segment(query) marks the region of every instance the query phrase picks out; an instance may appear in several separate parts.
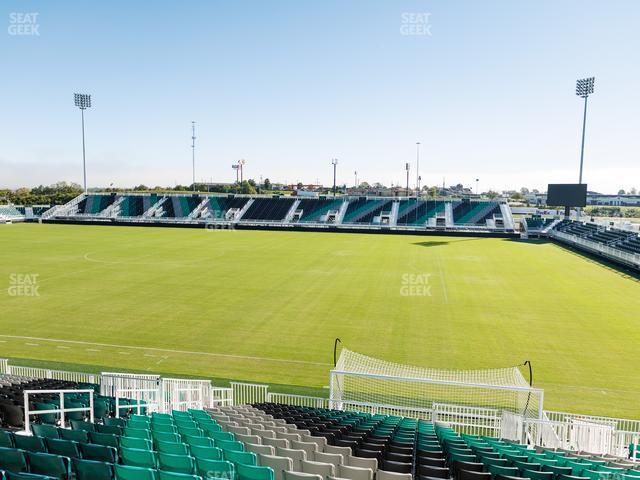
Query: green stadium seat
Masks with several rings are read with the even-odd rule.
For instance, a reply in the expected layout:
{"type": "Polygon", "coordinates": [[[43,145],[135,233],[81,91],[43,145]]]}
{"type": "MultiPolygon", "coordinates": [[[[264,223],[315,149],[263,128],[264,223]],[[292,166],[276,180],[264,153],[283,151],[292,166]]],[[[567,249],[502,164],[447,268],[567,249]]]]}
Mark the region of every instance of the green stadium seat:
{"type": "Polygon", "coordinates": [[[27,471],[27,462],[25,452],[17,449],[0,447],[0,470],[6,470],[16,472],[20,472],[27,471]]]}
{"type": "Polygon", "coordinates": [[[140,438],[121,436],[120,439],[120,447],[129,448],[148,450],[152,450],[153,444],[151,440],[140,438]]]}
{"type": "Polygon", "coordinates": [[[176,455],[189,455],[190,451],[188,444],[183,443],[179,443],[158,441],[156,444],[156,450],[160,453],[164,453],[176,455]]]}
{"type": "Polygon", "coordinates": [[[569,477],[572,473],[572,468],[570,467],[565,467],[554,465],[543,465],[542,471],[549,471],[553,472],[556,476],[563,475],[569,475],[569,477]]]}
{"type": "MultiPolygon", "coordinates": [[[[55,425],[59,419],[59,415],[56,413],[49,413],[37,415],[37,419],[39,422],[48,424],[55,425]]],[[[54,410],[58,408],[58,405],[52,403],[34,402],[35,410],[54,410]]]]}
{"type": "Polygon", "coordinates": [[[96,424],[95,428],[98,433],[107,434],[118,435],[118,436],[122,434],[123,427],[118,426],[114,425],[106,425],[96,424]]]}
{"type": "Polygon", "coordinates": [[[156,471],[152,469],[132,466],[122,465],[114,465],[115,473],[115,480],[156,480],[156,471]]]}
{"type": "Polygon", "coordinates": [[[49,438],[45,440],[47,448],[48,453],[64,456],[71,458],[80,458],[80,451],[77,442],[66,440],[49,438]]]}
{"type": "Polygon", "coordinates": [[[190,452],[193,457],[198,458],[209,460],[223,460],[223,455],[222,450],[216,447],[206,447],[194,445],[190,445],[190,452]]]}
{"type": "Polygon", "coordinates": [[[172,410],[171,416],[175,419],[178,418],[192,418],[191,414],[188,412],[177,410],[172,410]]]}
{"type": "Polygon", "coordinates": [[[122,428],[126,427],[126,422],[123,418],[108,417],[104,419],[104,425],[107,426],[116,426],[122,428]]]}
{"type": "Polygon", "coordinates": [[[56,439],[60,438],[59,431],[58,433],[58,428],[53,425],[45,424],[31,424],[32,431],[34,435],[43,438],[51,438],[56,439]]]}
{"type": "Polygon", "coordinates": [[[46,475],[57,478],[61,480],[71,480],[71,471],[70,458],[46,453],[27,452],[27,457],[30,473],[34,473],[42,475],[46,475]]]}
{"type": "Polygon", "coordinates": [[[197,474],[201,476],[205,479],[212,478],[222,478],[230,480],[235,480],[235,468],[232,462],[201,459],[196,459],[197,474]]]}
{"type": "Polygon", "coordinates": [[[222,428],[219,424],[212,422],[198,421],[198,426],[199,424],[200,428],[204,430],[206,434],[210,436],[217,433],[222,432],[222,428]]]}
{"type": "Polygon", "coordinates": [[[158,461],[156,452],[149,450],[122,448],[121,447],[120,452],[123,465],[134,466],[144,468],[156,469],[158,465],[158,461]]]}
{"type": "Polygon", "coordinates": [[[117,449],[111,447],[100,445],[80,443],[79,445],[81,454],[83,459],[105,462],[110,463],[115,463],[117,460],[117,449]]]}
{"type": "Polygon", "coordinates": [[[234,441],[226,440],[219,440],[215,439],[215,446],[219,447],[224,451],[231,451],[244,452],[244,445],[242,442],[233,440],[234,441]]]}
{"type": "Polygon", "coordinates": [[[193,457],[186,455],[177,455],[173,454],[159,453],[158,456],[159,469],[179,473],[192,474],[196,473],[195,459],[193,457]]]}
{"type": "Polygon", "coordinates": [[[11,432],[4,430],[0,430],[0,447],[7,448],[11,448],[14,446],[13,435],[11,432]]]}
{"type": "Polygon", "coordinates": [[[132,422],[139,422],[149,424],[151,423],[151,417],[145,415],[132,414],[129,418],[128,424],[132,422]]]}
{"type": "Polygon", "coordinates": [[[274,470],[269,467],[239,464],[236,465],[237,477],[238,480],[275,480],[274,470]]]}
{"type": "Polygon", "coordinates": [[[39,437],[35,436],[19,435],[14,435],[14,443],[16,448],[31,452],[37,452],[46,453],[47,451],[46,446],[43,439],[39,437]]]}
{"type": "Polygon", "coordinates": [[[256,454],[249,452],[223,450],[223,455],[224,459],[233,463],[236,465],[240,464],[257,466],[257,458],[256,454]]]}
{"type": "Polygon", "coordinates": [[[89,460],[77,459],[72,459],[72,468],[75,474],[76,480],[112,480],[114,477],[113,465],[109,463],[89,460]]]}
{"type": "Polygon", "coordinates": [[[74,430],[63,428],[59,428],[58,430],[61,439],[73,441],[80,443],[89,443],[88,431],[80,430],[74,430]]]}
{"type": "Polygon", "coordinates": [[[489,465],[488,470],[494,477],[499,476],[507,476],[511,477],[518,476],[519,473],[517,467],[512,467],[497,465],[489,465]]]}
{"type": "Polygon", "coordinates": [[[23,473],[25,472],[19,473],[11,472],[7,471],[4,478],[7,480],[59,480],[54,477],[43,475],[36,474],[32,473],[23,473]]]}
{"type": "Polygon", "coordinates": [[[95,431],[95,424],[83,421],[77,420],[71,420],[71,425],[73,430],[82,430],[87,432],[91,432],[95,431]]]}
{"type": "Polygon", "coordinates": [[[158,472],[159,480],[204,480],[201,476],[196,475],[184,474],[159,470],[158,472]]]}
{"type": "Polygon", "coordinates": [[[177,428],[178,432],[182,435],[197,436],[204,436],[204,432],[202,429],[198,428],[179,426],[177,428]]]}
{"type": "Polygon", "coordinates": [[[521,472],[521,476],[525,478],[529,478],[532,480],[553,480],[555,476],[552,472],[535,471],[526,469],[521,472]]]}
{"type": "Polygon", "coordinates": [[[182,440],[191,446],[214,447],[214,440],[208,437],[193,437],[186,435],[182,437],[182,440]]]}
{"type": "Polygon", "coordinates": [[[210,437],[214,439],[216,441],[222,440],[223,441],[231,441],[235,440],[235,438],[234,434],[230,432],[218,431],[212,431],[214,432],[210,432],[210,437]]]}
{"type": "Polygon", "coordinates": [[[178,428],[172,424],[166,423],[152,423],[151,426],[152,433],[160,432],[171,433],[178,433],[178,428]]]}
{"type": "Polygon", "coordinates": [[[128,437],[141,438],[149,440],[152,440],[151,431],[146,429],[132,428],[128,426],[123,429],[123,435],[128,437]]]}
{"type": "Polygon", "coordinates": [[[117,448],[119,447],[119,440],[118,442],[119,437],[115,435],[111,434],[94,432],[89,432],[89,438],[91,443],[101,445],[117,448]]]}
{"type": "Polygon", "coordinates": [[[160,441],[164,442],[179,443],[183,443],[183,437],[177,433],[163,432],[158,432],[154,431],[152,434],[152,438],[155,444],[160,441]]]}

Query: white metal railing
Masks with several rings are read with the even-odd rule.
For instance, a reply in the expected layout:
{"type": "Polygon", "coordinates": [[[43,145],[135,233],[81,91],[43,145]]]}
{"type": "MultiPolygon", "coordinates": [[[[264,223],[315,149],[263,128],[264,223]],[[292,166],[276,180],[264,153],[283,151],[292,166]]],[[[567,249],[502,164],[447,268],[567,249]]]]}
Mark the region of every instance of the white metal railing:
{"type": "Polygon", "coordinates": [[[212,385],[210,380],[185,379],[169,378],[162,378],[161,381],[162,394],[164,403],[163,408],[164,413],[174,410],[202,409],[208,406],[211,396],[212,385]]]}
{"type": "Polygon", "coordinates": [[[259,403],[267,402],[268,385],[239,382],[230,382],[233,393],[233,398],[236,405],[259,403]]]}
{"type": "Polygon", "coordinates": [[[9,365],[5,360],[4,371],[2,372],[10,375],[34,378],[41,378],[71,381],[81,383],[99,383],[100,379],[100,375],[91,374],[82,372],[65,371],[48,369],[36,367],[9,365]]]}
{"type": "Polygon", "coordinates": [[[30,433],[31,416],[47,414],[60,414],[60,426],[65,427],[65,414],[73,412],[89,412],[90,422],[94,423],[94,391],[91,389],[82,389],[74,390],[71,389],[67,390],[24,390],[24,410],[25,418],[24,423],[26,432],[30,433]],[[59,394],[60,408],[41,410],[33,410],[30,408],[29,395],[34,394],[59,394]],[[89,393],[89,407],[83,407],[65,408],[65,394],[77,394],[80,393],[89,393]]]}
{"type": "Polygon", "coordinates": [[[352,411],[368,413],[375,415],[379,414],[386,415],[400,416],[420,419],[431,420],[433,415],[432,409],[397,406],[364,402],[330,399],[329,404],[332,408],[347,411],[352,411]]]}
{"type": "Polygon", "coordinates": [[[144,407],[146,413],[161,411],[161,396],[159,388],[132,388],[130,389],[117,389],[115,396],[115,414],[116,418],[120,418],[120,410],[127,409],[125,410],[135,409],[137,414],[141,415],[144,407]],[[123,400],[127,403],[119,403],[123,400]],[[135,400],[135,403],[131,403],[131,400],[135,400]]]}
{"type": "Polygon", "coordinates": [[[210,394],[210,400],[209,405],[210,407],[223,406],[234,406],[233,388],[212,387],[210,394]]]}
{"type": "Polygon", "coordinates": [[[552,237],[563,241],[569,244],[580,246],[590,251],[601,254],[610,258],[617,259],[626,263],[637,266],[640,266],[640,254],[635,254],[628,252],[597,242],[586,239],[578,236],[555,230],[550,232],[552,237]]]}
{"type": "Polygon", "coordinates": [[[329,398],[307,396],[281,393],[269,392],[267,395],[267,402],[283,404],[316,408],[328,408],[329,404],[329,398]]]}
{"type": "Polygon", "coordinates": [[[446,423],[460,433],[475,435],[498,436],[500,435],[502,412],[498,409],[439,403],[434,403],[432,419],[434,423],[439,422],[446,423]]]}

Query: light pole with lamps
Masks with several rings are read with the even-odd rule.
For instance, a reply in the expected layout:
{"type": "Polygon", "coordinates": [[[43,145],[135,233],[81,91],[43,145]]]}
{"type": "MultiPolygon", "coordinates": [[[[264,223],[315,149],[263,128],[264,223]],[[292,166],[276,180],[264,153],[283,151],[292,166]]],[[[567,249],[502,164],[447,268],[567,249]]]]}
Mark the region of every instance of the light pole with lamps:
{"type": "Polygon", "coordinates": [[[85,138],[84,115],[84,110],[91,107],[91,94],[84,94],[74,93],[74,99],[75,105],[81,110],[82,124],[82,140],[83,162],[83,182],[85,195],[87,192],[86,162],[85,147],[85,138]]]}
{"type": "Polygon", "coordinates": [[[333,166],[333,193],[334,199],[336,196],[336,168],[338,163],[338,159],[334,158],[331,161],[331,162],[333,166]]]}

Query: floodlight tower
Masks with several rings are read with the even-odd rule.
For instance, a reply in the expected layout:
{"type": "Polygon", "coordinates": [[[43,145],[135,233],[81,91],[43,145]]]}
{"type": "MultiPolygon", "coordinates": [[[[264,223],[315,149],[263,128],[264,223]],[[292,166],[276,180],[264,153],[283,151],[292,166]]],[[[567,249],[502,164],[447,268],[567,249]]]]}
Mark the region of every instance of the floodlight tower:
{"type": "Polygon", "coordinates": [[[420,142],[416,142],[416,153],[417,157],[416,164],[416,198],[419,198],[420,194],[420,180],[421,178],[419,173],[420,163],[420,142]]]}
{"type": "Polygon", "coordinates": [[[582,184],[583,168],[583,161],[585,138],[587,107],[587,103],[589,95],[594,93],[595,76],[582,79],[578,79],[576,83],[576,95],[580,97],[584,98],[584,103],[583,124],[582,133],[581,152],[580,161],[579,180],[579,184],[582,184]]]}
{"type": "Polygon", "coordinates": [[[240,159],[238,162],[239,169],[240,173],[240,184],[244,183],[243,182],[243,168],[246,162],[244,159],[240,159]]]}
{"type": "Polygon", "coordinates": [[[83,162],[83,182],[85,195],[87,192],[86,166],[85,143],[85,138],[84,115],[84,110],[91,107],[91,94],[84,94],[74,93],[74,99],[75,105],[81,110],[82,124],[82,140],[83,162]]]}
{"type": "Polygon", "coordinates": [[[193,184],[192,182],[194,193],[196,190],[195,169],[195,138],[196,140],[195,131],[195,121],[192,121],[192,146],[191,144],[192,150],[192,177],[193,184]]]}
{"type": "Polygon", "coordinates": [[[408,198],[410,194],[409,191],[409,177],[410,165],[407,161],[405,168],[406,168],[406,195],[408,198]]]}
{"type": "Polygon", "coordinates": [[[333,166],[333,193],[334,199],[336,196],[336,170],[338,162],[338,159],[334,158],[331,161],[331,162],[333,166]]]}

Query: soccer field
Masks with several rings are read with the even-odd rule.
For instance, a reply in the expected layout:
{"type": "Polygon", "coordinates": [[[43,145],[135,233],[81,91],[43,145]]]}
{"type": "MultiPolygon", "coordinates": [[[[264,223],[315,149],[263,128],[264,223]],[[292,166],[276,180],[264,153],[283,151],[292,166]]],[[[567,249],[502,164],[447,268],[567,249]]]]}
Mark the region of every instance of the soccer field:
{"type": "Polygon", "coordinates": [[[132,370],[320,388],[327,385],[334,339],[339,336],[349,349],[387,360],[432,367],[458,369],[510,366],[532,360],[535,386],[544,388],[546,409],[640,418],[640,389],[635,366],[640,334],[640,285],[636,279],[551,243],[493,239],[300,232],[224,231],[161,228],[14,224],[0,226],[0,277],[5,284],[0,295],[0,356],[33,361],[82,370],[132,370]],[[12,296],[9,288],[19,274],[37,274],[38,296],[12,296]]]}

